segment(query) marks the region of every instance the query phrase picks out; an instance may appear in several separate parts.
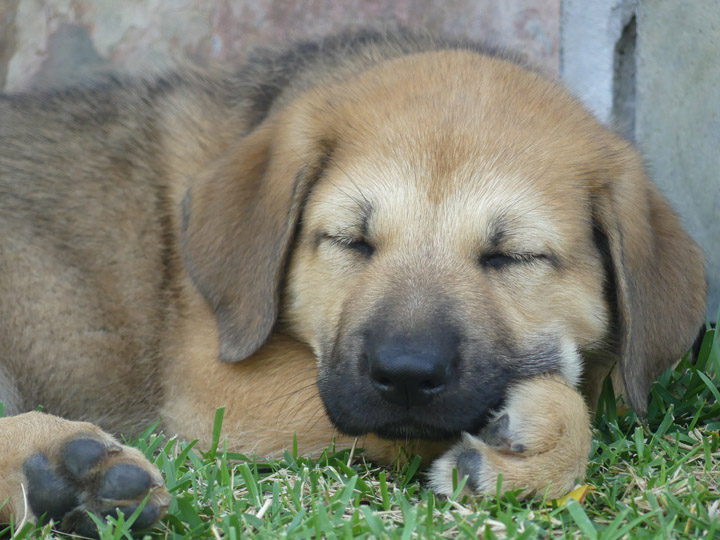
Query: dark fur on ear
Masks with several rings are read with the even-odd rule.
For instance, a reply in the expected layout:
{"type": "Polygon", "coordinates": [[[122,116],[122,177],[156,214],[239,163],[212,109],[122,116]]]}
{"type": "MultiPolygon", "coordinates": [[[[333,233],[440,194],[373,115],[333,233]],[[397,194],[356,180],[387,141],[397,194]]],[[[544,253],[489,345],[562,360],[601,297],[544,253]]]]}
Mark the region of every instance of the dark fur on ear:
{"type": "Polygon", "coordinates": [[[239,361],[249,356],[265,343],[276,322],[283,271],[304,200],[312,185],[320,176],[329,150],[327,143],[307,137],[301,144],[293,144],[287,129],[277,129],[269,122],[260,126],[202,172],[194,181],[183,202],[182,246],[184,262],[189,275],[216,315],[219,334],[220,359],[229,362],[239,361]]]}
{"type": "Polygon", "coordinates": [[[608,239],[617,303],[620,366],[626,398],[635,411],[642,416],[646,414],[649,389],[658,376],[691,347],[703,318],[705,309],[706,286],[703,252],[686,232],[667,201],[646,176],[640,158],[628,145],[614,149],[615,157],[609,171],[603,173],[604,179],[593,194],[595,219],[608,239]]]}

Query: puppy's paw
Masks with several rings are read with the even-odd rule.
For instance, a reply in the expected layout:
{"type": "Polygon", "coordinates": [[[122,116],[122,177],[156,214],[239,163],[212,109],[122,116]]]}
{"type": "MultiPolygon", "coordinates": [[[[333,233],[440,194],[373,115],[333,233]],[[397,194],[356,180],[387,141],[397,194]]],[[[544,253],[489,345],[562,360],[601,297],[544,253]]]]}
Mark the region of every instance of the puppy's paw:
{"type": "Polygon", "coordinates": [[[524,496],[535,492],[556,498],[571,490],[577,479],[584,478],[591,439],[588,410],[581,395],[566,382],[558,378],[544,376],[521,382],[509,390],[506,405],[478,435],[463,434],[462,440],[432,464],[430,472],[431,487],[438,493],[449,495],[453,493],[454,469],[458,482],[467,477],[465,488],[467,492],[479,494],[496,493],[499,475],[502,474],[502,490],[523,489],[524,496]]]}
{"type": "Polygon", "coordinates": [[[159,471],[136,449],[121,445],[110,438],[95,433],[77,435],[50,451],[33,453],[23,464],[23,472],[27,482],[26,486],[27,502],[36,517],[44,516],[58,524],[61,530],[91,537],[97,536],[97,528],[87,512],[91,512],[100,517],[116,516],[119,509],[128,518],[148,496],[148,501],[133,524],[132,529],[141,529],[150,526],[164,515],[170,500],[159,471]]]}

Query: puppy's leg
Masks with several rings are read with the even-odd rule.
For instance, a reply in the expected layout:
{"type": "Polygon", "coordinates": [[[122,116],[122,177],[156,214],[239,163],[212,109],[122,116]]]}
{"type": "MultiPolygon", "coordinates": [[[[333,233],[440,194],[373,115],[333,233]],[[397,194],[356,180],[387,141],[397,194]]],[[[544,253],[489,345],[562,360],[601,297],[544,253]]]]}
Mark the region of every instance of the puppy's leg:
{"type": "Polygon", "coordinates": [[[149,494],[149,499],[133,527],[138,528],[147,527],[162,517],[170,500],[159,472],[138,450],[123,445],[97,427],[89,423],[69,421],[43,413],[32,412],[0,419],[0,503],[7,501],[0,511],[0,522],[8,522],[11,514],[16,524],[25,519],[35,522],[43,516],[54,521],[62,530],[88,536],[96,536],[96,527],[87,514],[88,510],[99,516],[116,515],[118,507],[128,517],[149,494]]]}
{"type": "Polygon", "coordinates": [[[435,491],[448,495],[453,492],[453,469],[457,468],[457,480],[467,477],[466,490],[475,493],[496,493],[498,475],[502,473],[502,489],[526,488],[525,495],[535,491],[556,498],[570,491],[577,479],[582,479],[585,474],[591,439],[588,410],[582,396],[567,383],[556,377],[544,376],[523,381],[509,390],[506,405],[477,437],[464,433],[462,440],[432,464],[430,472],[431,485],[435,491]]]}

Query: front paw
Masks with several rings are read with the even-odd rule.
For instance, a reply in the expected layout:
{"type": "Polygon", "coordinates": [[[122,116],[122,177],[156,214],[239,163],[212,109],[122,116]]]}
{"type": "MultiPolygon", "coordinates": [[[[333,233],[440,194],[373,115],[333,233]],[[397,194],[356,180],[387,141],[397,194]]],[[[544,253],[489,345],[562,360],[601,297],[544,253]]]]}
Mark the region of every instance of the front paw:
{"type": "Polygon", "coordinates": [[[96,526],[88,515],[89,511],[100,517],[116,516],[119,509],[128,518],[147,497],[148,501],[132,526],[133,530],[145,528],[161,518],[168,506],[170,499],[158,470],[136,449],[121,445],[109,438],[99,437],[93,433],[74,437],[52,453],[37,452],[28,458],[22,467],[27,483],[27,500],[32,511],[37,517],[44,516],[58,524],[61,530],[87,536],[97,536],[96,526]]]}
{"type": "Polygon", "coordinates": [[[582,396],[566,382],[554,377],[544,376],[521,382],[509,391],[506,405],[476,437],[466,433],[458,443],[432,464],[429,475],[431,487],[438,493],[450,496],[456,487],[455,483],[466,477],[465,491],[477,494],[488,494],[497,492],[498,476],[502,473],[502,490],[521,489],[526,497],[534,492],[556,498],[571,490],[577,480],[584,477],[590,448],[591,436],[588,411],[582,396]]]}

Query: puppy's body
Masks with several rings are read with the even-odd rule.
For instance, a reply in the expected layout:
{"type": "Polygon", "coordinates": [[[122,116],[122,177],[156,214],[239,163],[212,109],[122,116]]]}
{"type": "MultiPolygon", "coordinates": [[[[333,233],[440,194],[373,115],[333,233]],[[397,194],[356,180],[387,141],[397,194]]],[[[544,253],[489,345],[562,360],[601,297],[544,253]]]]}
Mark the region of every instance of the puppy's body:
{"type": "MultiPolygon", "coordinates": [[[[175,76],[139,83],[110,81],[93,89],[0,98],[0,347],[0,399],[13,415],[42,404],[49,413],[94,423],[113,433],[126,433],[162,416],[164,429],[208,443],[215,407],[227,405],[224,433],[234,450],[271,454],[289,445],[295,432],[304,452],[318,451],[342,433],[361,437],[371,456],[392,460],[397,440],[432,439],[420,448],[427,457],[447,449],[463,433],[469,433],[433,467],[434,485],[449,492],[453,466],[469,476],[468,486],[479,492],[495,489],[494,478],[501,471],[509,485],[563,491],[582,473],[589,442],[586,407],[567,383],[582,384],[590,397],[617,360],[630,402],[642,413],[650,382],[690,343],[703,312],[704,284],[701,254],[644,173],[635,151],[598,124],[564,91],[523,68],[482,53],[478,47],[403,34],[388,36],[369,32],[302,46],[290,53],[258,57],[235,76],[175,76]]],[[[32,437],[0,444],[0,468],[18,478],[53,478],[92,493],[82,471],[73,470],[73,440],[88,438],[108,448],[91,465],[101,483],[114,442],[66,425],[48,447],[32,437]],[[49,465],[30,460],[33,455],[47,456],[49,465]]],[[[0,430],[35,426],[44,422],[36,415],[0,421],[0,430]]],[[[155,489],[155,508],[165,504],[163,490],[148,480],[136,497],[155,489]]],[[[67,528],[81,530],[65,511],[57,511],[67,528]]],[[[127,458],[132,467],[153,471],[134,457],[127,458]]],[[[17,483],[2,488],[17,500],[17,483]]],[[[40,514],[44,501],[31,502],[33,513],[40,514]]]]}
{"type": "MultiPolygon", "coordinates": [[[[1,296],[4,398],[7,411],[33,410],[40,403],[58,415],[92,420],[113,431],[122,431],[157,417],[161,384],[159,372],[161,362],[174,357],[176,314],[186,312],[185,304],[196,291],[180,286],[185,275],[182,261],[180,204],[194,176],[295,95],[330,78],[341,78],[382,58],[434,47],[431,39],[378,40],[378,36],[358,37],[352,47],[339,40],[320,50],[309,45],[278,57],[260,58],[235,76],[212,78],[201,75],[177,76],[145,81],[109,81],[96,87],[30,95],[5,96],[0,99],[0,180],[2,187],[0,222],[3,231],[0,282],[1,296]],[[66,366],[61,370],[49,370],[47,366],[66,366]],[[84,388],[80,397],[71,388],[84,388]]],[[[208,359],[217,357],[217,351],[208,350],[208,359]]]]}

